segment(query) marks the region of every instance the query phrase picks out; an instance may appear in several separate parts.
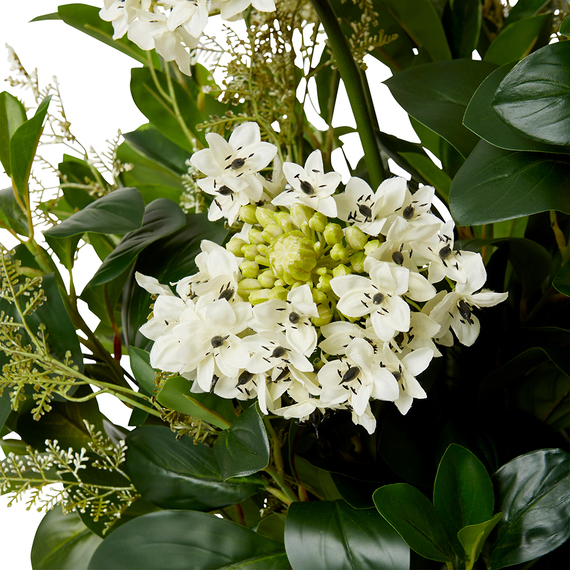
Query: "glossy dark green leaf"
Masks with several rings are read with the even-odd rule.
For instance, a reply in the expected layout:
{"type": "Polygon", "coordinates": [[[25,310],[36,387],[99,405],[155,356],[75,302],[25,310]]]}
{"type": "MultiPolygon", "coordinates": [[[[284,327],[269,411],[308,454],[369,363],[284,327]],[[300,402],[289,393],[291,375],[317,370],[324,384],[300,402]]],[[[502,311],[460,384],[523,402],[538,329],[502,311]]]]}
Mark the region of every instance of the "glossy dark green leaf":
{"type": "Polygon", "coordinates": [[[532,139],[554,145],[570,145],[570,45],[566,42],[559,42],[544,47],[529,56],[516,65],[500,84],[493,102],[493,107],[502,120],[515,130],[532,139]]]}
{"type": "Polygon", "coordinates": [[[535,559],[555,549],[570,537],[570,454],[558,449],[542,449],[518,457],[501,467],[494,476],[499,498],[498,508],[503,512],[503,517],[497,527],[488,565],[490,570],[494,570],[535,559]]]}
{"type": "Polygon", "coordinates": [[[0,95],[0,160],[7,175],[11,177],[10,158],[10,139],[18,127],[26,121],[26,114],[24,105],[16,98],[9,93],[4,91],[0,95]]]}
{"type": "Polygon", "coordinates": [[[13,188],[9,187],[0,191],[0,223],[22,235],[27,236],[29,234],[27,217],[18,204],[15,198],[13,188]]]}
{"type": "Polygon", "coordinates": [[[489,520],[478,524],[466,526],[457,533],[458,539],[462,546],[467,556],[466,566],[467,570],[470,570],[481,554],[484,544],[489,535],[502,517],[502,513],[498,513],[489,520]]]}
{"type": "Polygon", "coordinates": [[[570,17],[567,16],[563,21],[560,27],[559,32],[561,34],[567,37],[570,37],[570,17]]]}
{"type": "Polygon", "coordinates": [[[155,390],[155,380],[156,374],[154,369],[150,365],[150,357],[149,353],[134,346],[130,346],[129,351],[130,363],[131,369],[140,388],[144,390],[147,394],[152,395],[155,390]]]}
{"type": "Polygon", "coordinates": [[[482,3],[478,0],[450,0],[446,5],[442,20],[452,53],[453,59],[460,58],[471,59],[472,53],[477,47],[482,20],[482,3]]]}
{"type": "Polygon", "coordinates": [[[570,296],[570,260],[562,267],[556,276],[553,281],[553,286],[560,292],[567,296],[570,296]]]}
{"type": "MultiPolygon", "coordinates": [[[[189,138],[176,115],[172,103],[164,99],[155,84],[149,69],[145,68],[133,68],[131,74],[131,93],[134,101],[137,106],[155,128],[174,143],[189,152],[194,152],[193,142],[189,138]]],[[[206,146],[204,133],[197,130],[196,126],[206,118],[199,109],[195,99],[177,82],[173,80],[173,89],[181,115],[181,120],[196,139],[206,146]]],[[[168,93],[168,87],[165,76],[162,72],[157,71],[156,74],[163,90],[168,93]]]]}
{"type": "Polygon", "coordinates": [[[450,207],[454,220],[460,225],[473,225],[486,224],[550,210],[557,210],[570,214],[570,203],[567,198],[567,189],[570,182],[570,161],[566,156],[541,153],[527,153],[501,150],[481,140],[452,182],[450,193],[450,207]]]}
{"type": "Polygon", "coordinates": [[[376,507],[380,513],[405,541],[411,549],[425,558],[442,562],[451,562],[453,555],[452,549],[442,521],[430,501],[417,489],[405,483],[398,483],[379,488],[375,492],[373,497],[376,507]]]}
{"type": "Polygon", "coordinates": [[[241,477],[255,473],[267,467],[270,457],[270,448],[269,441],[261,415],[256,403],[241,414],[229,428],[221,433],[214,444],[214,452],[224,480],[233,477],[241,477]]]}
{"type": "Polygon", "coordinates": [[[402,157],[407,160],[412,167],[416,170],[429,185],[434,186],[439,196],[443,197],[446,202],[448,200],[449,192],[451,185],[451,179],[447,173],[436,165],[429,157],[416,153],[402,153],[402,157]]]}
{"type": "Polygon", "coordinates": [[[220,508],[239,502],[254,494],[263,488],[263,480],[254,478],[241,478],[223,482],[212,448],[200,443],[196,443],[189,437],[178,438],[169,428],[156,426],[142,426],[131,432],[126,439],[128,448],[126,469],[132,482],[144,498],[162,508],[209,510],[220,508]]]}
{"type": "Polygon", "coordinates": [[[516,64],[511,62],[496,70],[487,77],[479,87],[469,103],[463,119],[463,124],[472,131],[492,145],[508,150],[529,151],[570,154],[570,148],[548,144],[534,140],[522,135],[510,127],[503,121],[499,117],[492,107],[492,102],[496,91],[503,80],[516,64]]]}
{"type": "Polygon", "coordinates": [[[480,139],[461,124],[466,108],[473,94],[482,81],[495,69],[495,65],[487,62],[464,60],[452,60],[417,66],[398,73],[384,82],[400,105],[415,119],[441,136],[456,148],[466,158],[480,139]]]}
{"type": "Polygon", "coordinates": [[[288,557],[294,570],[343,568],[358,570],[373,569],[408,570],[410,562],[410,551],[405,543],[376,510],[355,510],[343,501],[339,500],[334,502],[326,501],[302,502],[293,503],[288,510],[285,529],[285,546],[288,557]]]}
{"type": "Polygon", "coordinates": [[[457,552],[461,552],[461,545],[456,539],[458,532],[465,527],[482,523],[489,520],[493,516],[494,494],[491,479],[481,461],[467,449],[457,444],[451,444],[448,448],[440,461],[434,485],[433,500],[434,507],[440,517],[457,552]]]}
{"type": "Polygon", "coordinates": [[[524,0],[510,7],[509,9],[507,18],[503,21],[503,29],[513,23],[525,18],[528,18],[537,14],[543,9],[548,8],[551,3],[551,0],[524,0]]]}
{"type": "Polygon", "coordinates": [[[90,288],[110,281],[117,277],[126,270],[141,252],[151,244],[175,232],[185,224],[185,215],[177,203],[167,199],[158,199],[149,204],[145,209],[141,227],[125,235],[120,243],[115,249],[105,260],[86,287],[90,288]]]}
{"type": "Polygon", "coordinates": [[[103,196],[85,207],[66,220],[46,231],[44,235],[56,238],[63,238],[82,234],[86,232],[109,234],[123,234],[140,228],[143,221],[144,203],[140,192],[135,188],[121,188],[103,196]]]}
{"type": "Polygon", "coordinates": [[[50,102],[51,96],[47,96],[39,105],[34,116],[20,125],[13,133],[10,142],[10,169],[14,187],[17,192],[22,196],[26,196],[28,191],[28,181],[31,171],[32,165],[41,134],[43,130],[43,126],[50,102]]]}
{"type": "Polygon", "coordinates": [[[484,60],[500,65],[519,60],[529,54],[537,41],[540,34],[550,15],[546,13],[519,20],[508,26],[501,31],[491,44],[485,54],[484,60]]]}
{"type": "Polygon", "coordinates": [[[88,193],[84,186],[88,185],[93,188],[97,186],[104,188],[108,187],[108,182],[104,178],[95,168],[94,166],[74,156],[64,154],[63,161],[58,164],[58,170],[60,179],[64,185],[63,191],[66,198],[70,204],[75,208],[81,209],[96,199],[88,193]]]}
{"type": "Polygon", "coordinates": [[[73,267],[75,259],[75,254],[77,250],[77,246],[81,238],[80,234],[60,239],[44,235],[46,242],[53,251],[61,263],[66,269],[71,270],[73,267]]]}
{"type": "Polygon", "coordinates": [[[244,527],[208,514],[190,511],[163,511],[140,517],[120,527],[101,544],[91,559],[90,570],[125,570],[135,568],[139,570],[165,570],[184,569],[237,570],[241,569],[280,570],[289,566],[282,544],[262,536],[244,527]]]}
{"type": "Polygon", "coordinates": [[[36,532],[31,552],[31,561],[33,570],[86,570],[93,553],[103,540],[86,527],[76,513],[63,514],[61,507],[57,505],[44,516],[36,532]]]}

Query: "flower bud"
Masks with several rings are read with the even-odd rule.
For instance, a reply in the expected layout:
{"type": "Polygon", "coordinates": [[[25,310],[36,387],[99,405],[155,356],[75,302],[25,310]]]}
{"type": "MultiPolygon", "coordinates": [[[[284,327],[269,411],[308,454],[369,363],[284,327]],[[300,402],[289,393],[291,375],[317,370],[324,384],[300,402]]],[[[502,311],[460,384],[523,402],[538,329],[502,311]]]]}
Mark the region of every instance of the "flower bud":
{"type": "Polygon", "coordinates": [[[268,257],[270,265],[275,275],[279,278],[284,280],[288,285],[292,285],[297,281],[305,282],[309,280],[313,269],[317,264],[317,260],[316,255],[313,249],[313,242],[300,232],[296,231],[279,236],[268,248],[268,257]]]}
{"type": "Polygon", "coordinates": [[[266,301],[270,299],[270,294],[272,290],[265,288],[258,290],[252,291],[249,296],[249,301],[252,305],[256,305],[266,301]]]}
{"type": "Polygon", "coordinates": [[[256,219],[264,228],[271,224],[275,223],[275,213],[267,208],[263,207],[257,207],[255,211],[256,219]]]}
{"type": "Polygon", "coordinates": [[[368,236],[359,228],[355,226],[352,226],[345,228],[344,233],[347,244],[352,248],[358,251],[363,250],[368,240],[368,236]]]}
{"type": "Polygon", "coordinates": [[[313,248],[316,254],[319,255],[320,255],[324,248],[324,244],[320,241],[318,241],[314,243],[313,248]]]}
{"type": "Polygon", "coordinates": [[[242,274],[245,278],[250,278],[254,279],[258,277],[259,271],[259,266],[257,262],[248,260],[244,260],[240,265],[240,269],[242,274]]]}
{"type": "Polygon", "coordinates": [[[266,257],[268,248],[267,244],[263,243],[257,245],[257,249],[258,253],[266,257]]]}
{"type": "Polygon", "coordinates": [[[251,227],[248,233],[248,236],[251,244],[260,244],[265,242],[264,238],[261,231],[259,229],[251,227]]]}
{"type": "Polygon", "coordinates": [[[284,232],[289,232],[294,230],[293,222],[292,222],[290,214],[286,212],[281,211],[274,214],[275,222],[282,228],[284,232]]]}
{"type": "Polygon", "coordinates": [[[254,225],[258,223],[256,215],[256,211],[257,207],[253,204],[247,204],[249,205],[242,206],[239,211],[239,216],[242,221],[249,224],[254,225]]]}
{"type": "Polygon", "coordinates": [[[275,286],[276,279],[271,270],[268,269],[264,271],[257,276],[257,279],[261,285],[265,288],[271,288],[275,286]]]}
{"type": "Polygon", "coordinates": [[[267,225],[261,233],[264,239],[268,243],[272,243],[273,239],[277,237],[283,233],[283,231],[280,226],[274,223],[272,223],[267,225]]]}
{"type": "Polygon", "coordinates": [[[326,216],[319,212],[315,212],[312,216],[309,221],[309,227],[314,231],[321,233],[323,232],[327,224],[328,220],[326,216]]]}
{"type": "Polygon", "coordinates": [[[333,273],[333,277],[338,277],[348,275],[352,273],[352,271],[346,266],[342,264],[340,264],[334,268],[332,272],[333,273]]]}
{"type": "Polygon", "coordinates": [[[303,233],[308,234],[310,233],[309,221],[314,211],[310,208],[302,204],[298,203],[294,203],[290,209],[290,213],[291,219],[295,226],[297,226],[303,233]]]}
{"type": "Polygon", "coordinates": [[[379,240],[371,240],[365,245],[364,250],[366,256],[372,255],[374,251],[380,247],[380,243],[379,240]]]}
{"type": "Polygon", "coordinates": [[[327,274],[319,276],[319,280],[316,288],[324,293],[330,292],[332,289],[330,283],[332,276],[328,274],[327,274]]]}
{"type": "Polygon", "coordinates": [[[242,247],[242,254],[246,259],[250,260],[254,260],[258,252],[257,246],[254,244],[247,244],[242,247]]]}
{"type": "Polygon", "coordinates": [[[339,243],[336,243],[333,247],[330,252],[330,256],[333,260],[342,262],[348,260],[349,256],[349,252],[347,248],[343,246],[339,243]]]}
{"type": "Polygon", "coordinates": [[[242,248],[247,243],[240,238],[234,237],[226,244],[225,248],[237,257],[243,257],[242,248]]]}
{"type": "Polygon", "coordinates": [[[247,300],[251,292],[262,289],[262,285],[256,279],[250,278],[246,278],[241,280],[238,284],[238,294],[247,300]]]}
{"type": "Polygon", "coordinates": [[[360,251],[351,256],[350,261],[353,272],[358,273],[364,273],[364,263],[366,256],[363,251],[360,251]]]}
{"type": "Polygon", "coordinates": [[[325,275],[329,272],[327,268],[322,266],[320,266],[314,271],[319,275],[325,275]]]}
{"type": "Polygon", "coordinates": [[[286,301],[288,293],[287,289],[286,289],[282,286],[275,286],[270,290],[269,297],[271,299],[276,299],[284,301],[286,301]]]}
{"type": "Polygon", "coordinates": [[[333,317],[333,312],[331,308],[328,303],[325,303],[317,305],[317,309],[320,317],[312,317],[311,320],[314,326],[319,327],[323,326],[331,322],[333,317]]]}
{"type": "Polygon", "coordinates": [[[335,223],[328,223],[324,229],[324,237],[328,245],[332,245],[339,244],[342,240],[343,236],[343,232],[341,226],[335,223]]]}
{"type": "Polygon", "coordinates": [[[318,289],[314,288],[311,290],[312,294],[313,300],[317,305],[322,303],[326,303],[328,300],[326,293],[318,289]]]}

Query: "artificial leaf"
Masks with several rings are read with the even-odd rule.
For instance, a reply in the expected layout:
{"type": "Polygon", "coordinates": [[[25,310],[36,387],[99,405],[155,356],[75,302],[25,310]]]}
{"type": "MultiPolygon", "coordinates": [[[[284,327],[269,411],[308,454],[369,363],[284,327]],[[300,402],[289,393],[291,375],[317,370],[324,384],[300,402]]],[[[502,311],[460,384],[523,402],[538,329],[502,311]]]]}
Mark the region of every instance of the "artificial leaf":
{"type": "Polygon", "coordinates": [[[156,374],[154,369],[150,365],[150,357],[149,353],[134,346],[129,347],[130,366],[134,376],[140,388],[144,390],[148,395],[152,395],[155,390],[155,380],[156,374]]]}
{"type": "Polygon", "coordinates": [[[167,199],[158,199],[149,204],[145,209],[141,227],[125,235],[122,240],[112,253],[106,257],[103,263],[85,288],[90,288],[113,280],[126,270],[141,252],[151,244],[175,232],[183,226],[185,222],[184,213],[176,203],[167,199]]]}
{"type": "Polygon", "coordinates": [[[493,107],[501,119],[513,129],[534,140],[556,145],[570,145],[570,45],[566,42],[559,42],[544,47],[527,57],[516,65],[500,84],[493,101],[493,107]]]}
{"type": "Polygon", "coordinates": [[[267,467],[270,457],[270,450],[269,441],[262,418],[258,409],[258,405],[254,404],[241,414],[231,426],[220,434],[214,444],[214,452],[224,480],[233,477],[241,477],[255,473],[267,467]]]}
{"type": "Polygon", "coordinates": [[[450,207],[454,220],[461,225],[473,225],[486,224],[550,210],[557,210],[570,214],[570,204],[567,199],[566,191],[570,180],[570,159],[564,155],[507,151],[492,146],[481,140],[452,182],[450,193],[450,207]]]}
{"type": "Polygon", "coordinates": [[[28,221],[26,216],[15,199],[14,191],[12,187],[0,190],[0,224],[5,224],[6,228],[10,228],[20,235],[28,236],[29,232],[28,227],[28,221]]]}
{"type": "Polygon", "coordinates": [[[53,238],[63,238],[82,234],[86,232],[109,234],[123,234],[140,228],[143,220],[144,204],[141,194],[136,188],[121,188],[107,194],[86,206],[81,210],[51,229],[47,230],[44,234],[53,238]]]}
{"type": "Polygon", "coordinates": [[[263,488],[263,480],[255,478],[242,478],[223,481],[212,448],[194,441],[189,437],[178,438],[169,428],[156,426],[140,426],[127,435],[126,442],[128,447],[126,468],[130,478],[137,490],[145,499],[162,508],[202,510],[212,510],[240,502],[263,488]]]}
{"type": "Polygon", "coordinates": [[[570,37],[570,18],[568,15],[563,21],[560,26],[559,33],[567,37],[570,37]]]}
{"type": "MultiPolygon", "coordinates": [[[[4,428],[6,421],[12,410],[10,398],[10,392],[8,389],[4,389],[2,395],[0,395],[0,430],[4,428]]],[[[0,365],[4,365],[3,358],[0,361],[0,365]]]]}
{"type": "Polygon", "coordinates": [[[358,570],[388,568],[392,570],[408,570],[410,561],[410,551],[405,543],[376,510],[355,510],[342,500],[332,501],[295,502],[289,507],[285,527],[285,547],[292,569],[316,569],[343,568],[358,570]]]}
{"type": "Polygon", "coordinates": [[[498,491],[499,501],[498,506],[504,514],[497,527],[488,564],[489,570],[497,570],[504,567],[536,559],[553,550],[566,541],[570,536],[570,454],[558,449],[541,449],[518,457],[501,467],[493,477],[498,491]]]}
{"type": "Polygon", "coordinates": [[[528,18],[537,14],[544,9],[549,7],[551,0],[523,0],[525,1],[518,2],[509,8],[508,15],[503,24],[503,29],[515,22],[525,18],[528,18]]]}
{"type": "Polygon", "coordinates": [[[502,517],[502,513],[497,513],[494,517],[487,521],[477,524],[467,526],[461,529],[457,534],[458,539],[462,546],[467,556],[466,570],[471,570],[479,557],[483,548],[485,542],[489,535],[502,517]]]}
{"type": "Polygon", "coordinates": [[[553,281],[553,286],[560,292],[567,296],[570,296],[570,261],[568,261],[559,271],[553,281]]]}
{"type": "Polygon", "coordinates": [[[26,121],[26,114],[24,105],[16,98],[9,93],[4,91],[0,95],[0,160],[7,175],[11,177],[10,158],[10,139],[18,127],[26,121]]]}
{"type": "Polygon", "coordinates": [[[373,497],[376,507],[380,513],[405,541],[411,549],[425,558],[442,562],[451,562],[453,555],[452,549],[442,521],[430,501],[417,489],[405,483],[398,483],[379,488],[374,493],[373,497]]]}
{"type": "Polygon", "coordinates": [[[397,74],[385,81],[395,99],[415,119],[441,136],[456,148],[466,158],[480,139],[462,125],[462,119],[466,108],[473,94],[482,81],[495,69],[495,65],[487,62],[464,60],[453,60],[421,65],[408,69],[397,74]]]}
{"type": "Polygon", "coordinates": [[[442,20],[451,51],[454,59],[459,58],[471,59],[473,50],[474,51],[478,43],[480,30],[482,21],[482,3],[478,0],[451,0],[446,4],[442,20]]]}
{"type": "Polygon", "coordinates": [[[90,570],[125,570],[135,568],[139,570],[168,570],[194,568],[207,568],[211,570],[258,568],[266,570],[285,570],[288,566],[288,561],[282,544],[262,536],[244,527],[209,514],[191,511],[163,511],[142,516],[121,526],[102,543],[93,555],[89,566],[90,570]]]}
{"type": "Polygon", "coordinates": [[[31,561],[33,570],[86,570],[93,553],[103,540],[85,526],[78,514],[74,513],[63,514],[61,507],[57,505],[44,516],[35,534],[31,552],[31,561]]]}

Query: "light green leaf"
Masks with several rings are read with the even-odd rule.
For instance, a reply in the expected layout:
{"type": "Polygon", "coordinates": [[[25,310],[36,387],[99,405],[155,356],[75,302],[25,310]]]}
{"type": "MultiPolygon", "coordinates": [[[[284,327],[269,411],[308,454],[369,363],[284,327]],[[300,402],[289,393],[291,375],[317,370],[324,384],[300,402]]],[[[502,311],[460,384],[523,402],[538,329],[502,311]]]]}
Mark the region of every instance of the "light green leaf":
{"type": "Polygon", "coordinates": [[[466,570],[471,570],[479,557],[485,542],[489,535],[502,517],[502,513],[497,513],[494,517],[487,521],[477,524],[467,526],[461,529],[457,534],[458,539],[463,547],[467,557],[466,570]]]}
{"type": "Polygon", "coordinates": [[[129,347],[130,366],[134,376],[140,388],[141,388],[149,395],[153,395],[155,388],[155,380],[156,374],[154,369],[150,365],[150,356],[148,352],[133,346],[129,347]]]}
{"type": "Polygon", "coordinates": [[[11,177],[10,158],[10,139],[19,126],[23,124],[26,120],[26,114],[24,105],[16,98],[6,91],[0,94],[0,160],[7,175],[11,177]]]}

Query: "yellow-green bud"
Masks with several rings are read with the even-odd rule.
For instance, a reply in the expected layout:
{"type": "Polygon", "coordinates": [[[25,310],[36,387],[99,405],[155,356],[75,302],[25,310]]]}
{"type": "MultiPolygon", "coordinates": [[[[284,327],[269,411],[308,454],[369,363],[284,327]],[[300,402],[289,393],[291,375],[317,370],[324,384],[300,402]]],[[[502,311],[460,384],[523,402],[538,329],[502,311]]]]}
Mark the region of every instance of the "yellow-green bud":
{"type": "Polygon", "coordinates": [[[271,223],[266,226],[264,230],[261,234],[266,242],[270,244],[272,240],[277,237],[283,233],[283,231],[280,226],[274,223],[271,223]]]}
{"type": "Polygon", "coordinates": [[[298,281],[305,282],[309,280],[313,269],[317,264],[317,260],[316,255],[313,249],[313,242],[300,232],[296,231],[279,236],[268,248],[268,257],[270,265],[275,275],[279,278],[284,280],[288,285],[292,285],[298,281]]]}
{"type": "Polygon", "coordinates": [[[285,281],[281,279],[277,279],[274,284],[274,287],[284,288],[286,285],[285,281]]]}
{"type": "Polygon", "coordinates": [[[332,274],[333,272],[333,277],[338,277],[348,275],[352,273],[351,269],[345,265],[341,264],[340,264],[333,269],[332,274]]]}
{"type": "Polygon", "coordinates": [[[226,244],[225,248],[233,254],[238,257],[243,257],[242,251],[242,247],[247,243],[240,238],[234,237],[226,244]]]}
{"type": "Polygon", "coordinates": [[[257,207],[255,213],[258,222],[265,228],[270,224],[275,223],[275,213],[267,208],[263,207],[257,207]]]}
{"type": "Polygon", "coordinates": [[[312,294],[313,300],[317,305],[322,303],[326,303],[328,300],[326,293],[318,289],[314,288],[311,290],[312,294]]]}
{"type": "Polygon", "coordinates": [[[364,250],[366,256],[367,256],[371,255],[374,251],[380,247],[380,243],[379,240],[371,240],[365,245],[364,250]]]}
{"type": "Polygon", "coordinates": [[[257,224],[258,222],[256,215],[256,211],[257,207],[253,204],[248,204],[240,208],[239,215],[240,219],[244,222],[253,225],[257,224]]]}
{"type": "Polygon", "coordinates": [[[294,203],[290,209],[290,213],[291,219],[295,226],[301,229],[302,233],[309,234],[310,232],[309,221],[314,211],[310,208],[306,206],[299,203],[294,203]]]}
{"type": "Polygon", "coordinates": [[[330,306],[326,304],[321,304],[317,305],[317,309],[320,317],[312,317],[311,320],[314,325],[320,327],[330,323],[333,317],[333,312],[330,306]]]}
{"type": "Polygon", "coordinates": [[[312,216],[309,221],[309,227],[313,230],[317,232],[322,233],[327,225],[328,220],[326,216],[319,212],[315,212],[312,216]]]}
{"type": "Polygon", "coordinates": [[[324,247],[323,243],[319,241],[317,241],[316,243],[315,241],[313,248],[316,254],[318,255],[323,251],[324,247]]]}
{"type": "Polygon", "coordinates": [[[266,256],[258,254],[258,255],[255,256],[254,261],[258,263],[260,265],[266,266],[268,265],[268,261],[266,257],[266,256]]]}
{"type": "Polygon", "coordinates": [[[326,274],[320,276],[319,279],[317,286],[317,289],[325,293],[331,291],[332,289],[330,284],[330,280],[333,279],[331,275],[326,274]]]}
{"type": "Polygon", "coordinates": [[[268,269],[264,271],[257,276],[257,279],[262,286],[266,288],[271,288],[275,286],[276,279],[271,270],[268,269]]]}
{"type": "Polygon", "coordinates": [[[330,252],[330,256],[333,260],[338,261],[347,261],[349,257],[348,249],[341,244],[337,242],[333,247],[330,252]]]}
{"type": "Polygon", "coordinates": [[[257,262],[248,260],[246,260],[240,264],[240,268],[242,275],[246,278],[252,278],[254,279],[258,277],[259,271],[259,266],[257,262]]]}
{"type": "Polygon", "coordinates": [[[352,269],[355,273],[364,273],[364,263],[366,256],[363,251],[360,251],[351,256],[350,261],[352,269]]]}
{"type": "Polygon", "coordinates": [[[252,305],[256,305],[266,301],[270,299],[270,294],[272,290],[265,288],[256,291],[252,291],[249,296],[249,301],[252,305]]]}
{"type": "Polygon", "coordinates": [[[256,279],[250,278],[246,278],[241,280],[238,284],[238,294],[244,298],[244,299],[248,299],[251,292],[262,289],[262,285],[256,279]]]}
{"type": "Polygon", "coordinates": [[[368,240],[368,236],[359,228],[354,226],[350,226],[345,229],[345,238],[348,245],[352,248],[356,250],[363,250],[368,240]]]}
{"type": "Polygon", "coordinates": [[[250,228],[248,235],[251,244],[260,244],[265,242],[265,240],[260,230],[255,228],[250,228]]]}
{"type": "Polygon", "coordinates": [[[277,224],[282,228],[284,232],[288,232],[293,231],[294,227],[291,218],[290,214],[286,212],[276,212],[274,216],[277,224]]]}
{"type": "Polygon", "coordinates": [[[271,299],[276,299],[286,301],[288,293],[288,291],[282,286],[275,286],[270,290],[269,297],[271,299]]]}
{"type": "Polygon", "coordinates": [[[324,229],[323,233],[326,241],[328,245],[332,245],[339,244],[342,240],[343,236],[343,232],[341,226],[335,223],[328,223],[324,229]]]}
{"type": "Polygon", "coordinates": [[[254,244],[247,244],[242,247],[242,253],[245,258],[249,260],[255,260],[255,258],[258,254],[258,249],[256,245],[254,244]]]}
{"type": "Polygon", "coordinates": [[[325,275],[328,273],[328,269],[326,267],[320,266],[322,267],[318,267],[315,271],[318,275],[325,275]]]}
{"type": "Polygon", "coordinates": [[[259,253],[260,254],[266,256],[268,247],[267,244],[263,243],[264,244],[258,244],[257,246],[257,250],[259,253]]]}

